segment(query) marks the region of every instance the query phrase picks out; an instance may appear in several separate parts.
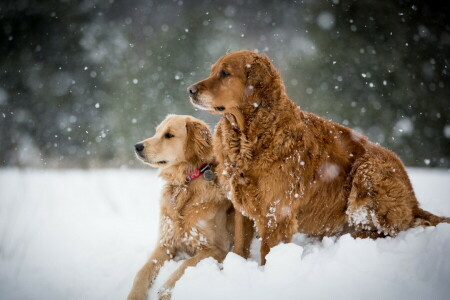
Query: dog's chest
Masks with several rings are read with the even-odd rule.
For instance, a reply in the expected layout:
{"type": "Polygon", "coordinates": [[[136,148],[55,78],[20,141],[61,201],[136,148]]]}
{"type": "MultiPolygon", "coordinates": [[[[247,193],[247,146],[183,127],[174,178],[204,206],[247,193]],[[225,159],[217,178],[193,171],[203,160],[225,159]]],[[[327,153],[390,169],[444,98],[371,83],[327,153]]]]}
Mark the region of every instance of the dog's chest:
{"type": "Polygon", "coordinates": [[[165,190],[164,197],[165,201],[160,224],[160,242],[162,246],[174,248],[182,249],[190,253],[194,253],[199,249],[210,244],[203,229],[209,226],[208,221],[200,219],[200,216],[206,204],[198,203],[191,203],[193,195],[191,190],[184,186],[168,185],[165,190]]]}
{"type": "Polygon", "coordinates": [[[305,187],[300,184],[303,177],[304,163],[305,158],[303,152],[299,150],[292,150],[293,147],[284,139],[279,137],[275,140],[273,136],[268,136],[264,132],[259,135],[251,133],[250,136],[255,136],[251,143],[246,139],[246,143],[242,143],[242,136],[236,131],[231,128],[225,122],[222,129],[222,159],[220,167],[221,182],[226,186],[228,192],[227,196],[233,203],[233,205],[245,215],[253,219],[257,219],[263,211],[268,210],[264,201],[260,201],[264,195],[271,195],[270,184],[275,181],[281,182],[277,189],[286,191],[284,196],[289,199],[295,199],[303,196],[305,187]],[[273,143],[277,142],[279,138],[283,143],[279,142],[274,145],[278,147],[276,151],[271,149],[273,143]],[[249,151],[250,155],[242,155],[242,151],[249,151]]]}

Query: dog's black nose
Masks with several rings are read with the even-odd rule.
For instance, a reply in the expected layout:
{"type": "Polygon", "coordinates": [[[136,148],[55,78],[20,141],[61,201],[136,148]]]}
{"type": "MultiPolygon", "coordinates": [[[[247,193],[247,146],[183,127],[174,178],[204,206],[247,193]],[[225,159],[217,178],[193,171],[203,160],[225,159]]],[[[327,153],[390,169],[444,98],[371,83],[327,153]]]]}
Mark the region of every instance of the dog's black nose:
{"type": "Polygon", "coordinates": [[[137,152],[141,152],[144,148],[144,145],[141,143],[139,143],[135,145],[135,149],[137,152]]]}
{"type": "Polygon", "coordinates": [[[189,95],[194,96],[196,93],[197,95],[198,89],[196,85],[192,85],[188,87],[188,89],[189,95]]]}

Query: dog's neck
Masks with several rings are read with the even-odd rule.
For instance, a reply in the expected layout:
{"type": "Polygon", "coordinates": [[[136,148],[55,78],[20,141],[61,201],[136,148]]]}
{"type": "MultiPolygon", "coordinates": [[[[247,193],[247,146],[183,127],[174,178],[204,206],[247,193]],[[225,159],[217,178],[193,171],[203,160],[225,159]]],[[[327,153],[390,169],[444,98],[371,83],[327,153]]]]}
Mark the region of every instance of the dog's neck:
{"type": "Polygon", "coordinates": [[[186,180],[186,176],[198,168],[197,164],[201,162],[199,162],[195,162],[195,164],[191,162],[181,162],[167,168],[160,170],[159,176],[166,181],[165,189],[169,192],[167,200],[168,205],[166,207],[169,209],[180,212],[186,204],[192,200],[190,196],[193,191],[190,184],[186,180]]]}
{"type": "Polygon", "coordinates": [[[192,162],[180,162],[169,167],[160,170],[159,175],[162,178],[169,184],[182,185],[186,185],[186,178],[189,174],[197,169],[204,164],[212,161],[212,157],[207,159],[197,159],[192,162]]]}
{"type": "Polygon", "coordinates": [[[234,107],[229,109],[225,116],[241,133],[246,133],[249,124],[260,115],[270,112],[276,114],[280,110],[285,110],[287,107],[292,109],[296,106],[288,97],[285,92],[284,85],[279,81],[279,87],[270,92],[266,89],[258,91],[254,94],[243,100],[240,102],[245,103],[240,107],[234,107]]]}

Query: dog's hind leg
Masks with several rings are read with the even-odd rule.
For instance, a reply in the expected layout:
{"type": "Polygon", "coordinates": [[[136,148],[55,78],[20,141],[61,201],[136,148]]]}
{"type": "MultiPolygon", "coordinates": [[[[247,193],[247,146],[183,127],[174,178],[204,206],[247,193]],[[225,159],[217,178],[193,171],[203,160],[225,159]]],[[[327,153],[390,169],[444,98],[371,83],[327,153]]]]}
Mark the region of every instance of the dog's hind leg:
{"type": "MultiPolygon", "coordinates": [[[[413,226],[414,220],[414,208],[418,205],[408,178],[401,164],[390,158],[391,157],[371,157],[359,164],[353,172],[353,180],[350,194],[348,200],[347,215],[348,223],[356,229],[360,234],[368,237],[395,236],[399,231],[407,229],[413,226]]],[[[359,236],[355,232],[354,236],[359,236]]]]}

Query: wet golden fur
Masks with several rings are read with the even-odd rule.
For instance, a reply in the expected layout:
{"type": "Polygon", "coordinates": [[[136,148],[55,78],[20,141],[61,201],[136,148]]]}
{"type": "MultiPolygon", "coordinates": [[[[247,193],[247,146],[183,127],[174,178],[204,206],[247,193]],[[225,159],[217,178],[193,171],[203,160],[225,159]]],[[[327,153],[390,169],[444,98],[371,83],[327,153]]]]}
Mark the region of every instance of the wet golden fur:
{"type": "MultiPolygon", "coordinates": [[[[215,181],[208,181],[201,177],[188,183],[185,182],[186,176],[203,164],[213,161],[211,138],[209,128],[204,122],[189,116],[182,116],[170,115],[158,126],[155,136],[142,142],[144,149],[137,154],[139,158],[152,166],[160,168],[160,175],[166,182],[163,188],[160,205],[160,226],[158,244],[146,263],[137,274],[128,299],[147,299],[147,293],[150,286],[164,262],[183,252],[191,255],[170,277],[158,293],[160,298],[170,298],[170,291],[188,266],[194,266],[201,260],[207,257],[212,257],[221,262],[232,246],[234,211],[230,201],[224,197],[222,190],[215,181]],[[173,137],[167,138],[166,133],[170,133],[173,137]]],[[[235,250],[244,256],[248,256],[248,249],[252,236],[238,236],[237,240],[239,245],[235,250]]]]}
{"type": "Polygon", "coordinates": [[[370,237],[395,236],[399,231],[421,225],[435,225],[441,222],[450,222],[449,218],[440,218],[420,209],[407,174],[401,160],[392,152],[373,143],[346,127],[301,110],[288,98],[280,75],[268,58],[249,51],[240,51],[222,56],[212,67],[210,76],[190,87],[191,102],[199,108],[223,115],[216,128],[213,142],[221,183],[229,190],[234,207],[253,219],[262,238],[261,249],[262,265],[270,248],[281,242],[289,242],[294,233],[300,232],[319,237],[351,232],[354,237],[370,237]]]}

